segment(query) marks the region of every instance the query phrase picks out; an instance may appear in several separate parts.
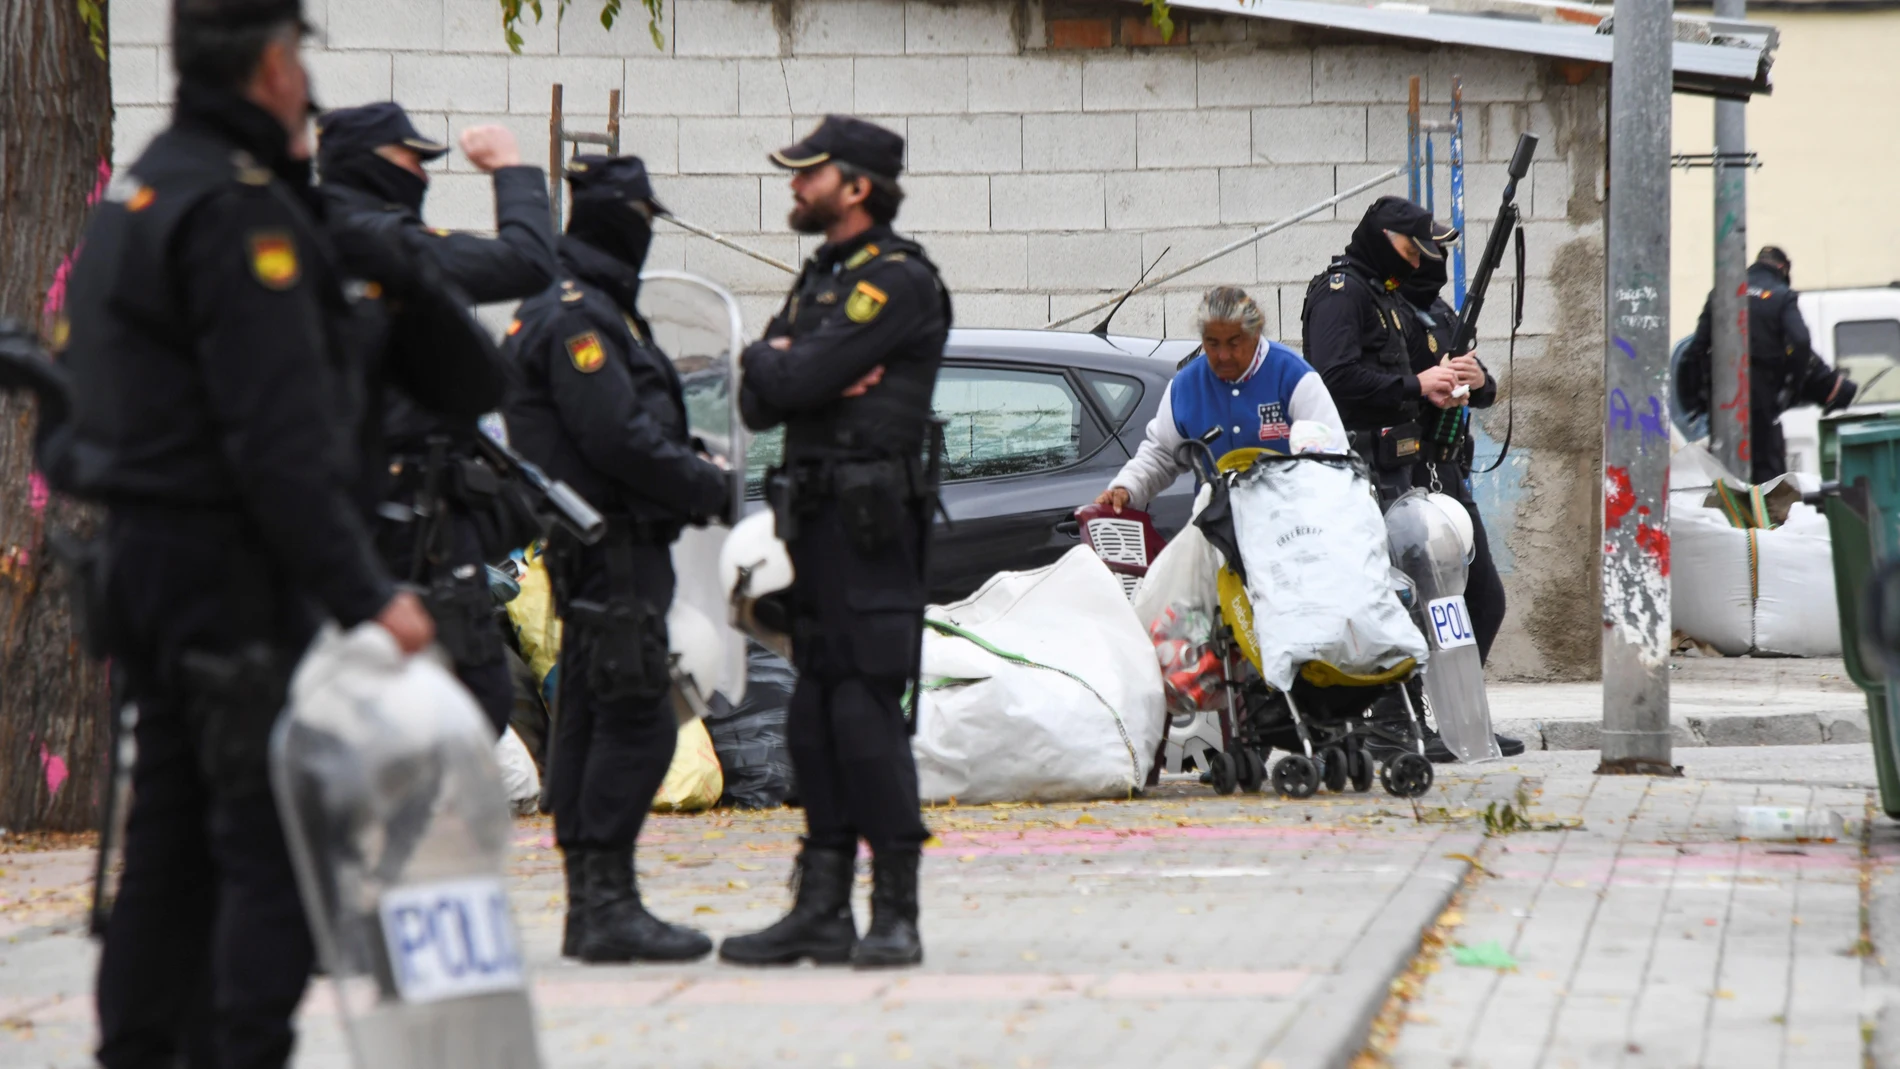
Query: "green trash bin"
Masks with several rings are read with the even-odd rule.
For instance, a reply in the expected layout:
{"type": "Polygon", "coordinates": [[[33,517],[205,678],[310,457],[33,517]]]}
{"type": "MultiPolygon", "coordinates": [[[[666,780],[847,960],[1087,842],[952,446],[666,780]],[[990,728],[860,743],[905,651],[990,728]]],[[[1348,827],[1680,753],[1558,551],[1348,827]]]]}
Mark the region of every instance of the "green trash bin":
{"type": "Polygon", "coordinates": [[[1829,524],[1844,664],[1848,675],[1866,694],[1870,737],[1874,752],[1882,805],[1888,816],[1900,820],[1900,686],[1890,686],[1879,658],[1866,656],[1861,635],[1868,589],[1879,563],[1900,552],[1900,421],[1899,417],[1839,426],[1837,438],[1838,481],[1826,484],[1821,503],[1829,524]]]}

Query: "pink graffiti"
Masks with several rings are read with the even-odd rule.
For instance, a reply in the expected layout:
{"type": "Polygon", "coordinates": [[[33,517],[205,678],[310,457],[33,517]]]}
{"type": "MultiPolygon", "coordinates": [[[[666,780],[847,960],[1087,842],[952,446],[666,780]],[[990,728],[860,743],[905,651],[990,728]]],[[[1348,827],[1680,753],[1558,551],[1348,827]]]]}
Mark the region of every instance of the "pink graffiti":
{"type": "Polygon", "coordinates": [[[44,769],[49,798],[55,797],[69,776],[66,762],[61,757],[50,752],[46,744],[41,744],[41,761],[44,769]]]}
{"type": "Polygon", "coordinates": [[[29,507],[36,514],[44,511],[50,500],[50,494],[49,489],[42,475],[37,472],[32,472],[29,476],[29,507]]]}
{"type": "MultiPolygon", "coordinates": [[[[50,325],[63,309],[67,292],[67,286],[72,266],[83,246],[82,242],[60,262],[56,270],[53,281],[48,290],[42,309],[45,322],[50,330],[50,325]]],[[[88,206],[96,205],[103,196],[112,176],[112,169],[108,160],[102,157],[99,162],[94,187],[87,197],[88,206]]]]}

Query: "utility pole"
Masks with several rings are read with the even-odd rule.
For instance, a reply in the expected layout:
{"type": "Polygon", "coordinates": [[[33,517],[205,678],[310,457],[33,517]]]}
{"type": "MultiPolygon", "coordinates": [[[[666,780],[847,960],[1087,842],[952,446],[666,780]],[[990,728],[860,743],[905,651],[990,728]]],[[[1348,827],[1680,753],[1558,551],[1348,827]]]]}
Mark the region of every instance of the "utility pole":
{"type": "Polygon", "coordinates": [[[1599,773],[1666,774],[1672,773],[1667,659],[1671,629],[1668,560],[1666,481],[1669,452],[1669,418],[1667,414],[1671,129],[1673,19],[1670,0],[1615,0],[1610,110],[1607,345],[1605,350],[1604,531],[1602,554],[1603,637],[1602,664],[1604,706],[1599,773]]]}
{"type": "MultiPolygon", "coordinates": [[[[1713,329],[1710,377],[1710,450],[1731,474],[1744,481],[1752,481],[1748,321],[1746,286],[1747,247],[1745,102],[1717,99],[1714,108],[1714,149],[1712,157],[1714,196],[1714,262],[1711,315],[1713,329]]],[[[1717,18],[1740,20],[1745,17],[1745,0],[1715,0],[1714,8],[1717,18]]]]}

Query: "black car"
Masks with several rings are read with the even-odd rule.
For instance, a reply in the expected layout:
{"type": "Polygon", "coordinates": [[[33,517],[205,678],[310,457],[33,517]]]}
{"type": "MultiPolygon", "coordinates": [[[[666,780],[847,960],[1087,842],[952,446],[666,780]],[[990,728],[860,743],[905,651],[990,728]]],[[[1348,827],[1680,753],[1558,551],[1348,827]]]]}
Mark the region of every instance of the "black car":
{"type": "MultiPolygon", "coordinates": [[[[936,414],[946,422],[943,499],[951,522],[938,518],[930,563],[931,601],[941,603],[961,598],[999,571],[1032,569],[1050,564],[1080,541],[1074,510],[1098,496],[1139,445],[1180,360],[1196,350],[1196,343],[1040,330],[953,329],[933,400],[936,414]]],[[[1192,476],[1184,476],[1149,505],[1156,527],[1169,538],[1186,523],[1193,495],[1192,476]]],[[[766,470],[780,460],[781,430],[755,435],[747,452],[750,497],[759,498],[766,470]]]]}

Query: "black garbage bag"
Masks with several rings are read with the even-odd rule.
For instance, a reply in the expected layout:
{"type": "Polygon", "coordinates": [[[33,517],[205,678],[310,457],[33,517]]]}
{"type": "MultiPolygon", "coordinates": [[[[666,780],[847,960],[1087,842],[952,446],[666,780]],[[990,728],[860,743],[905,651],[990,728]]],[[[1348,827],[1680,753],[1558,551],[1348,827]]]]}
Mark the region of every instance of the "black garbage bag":
{"type": "Polygon", "coordinates": [[[788,662],[755,642],[748,642],[748,678],[745,698],[736,708],[716,697],[705,721],[724,775],[724,790],[719,805],[751,809],[773,808],[795,800],[795,784],[786,733],[787,712],[797,673],[788,662]]]}

